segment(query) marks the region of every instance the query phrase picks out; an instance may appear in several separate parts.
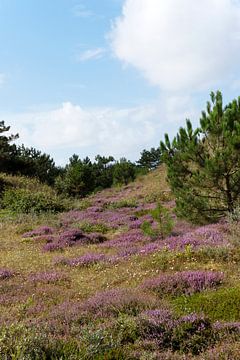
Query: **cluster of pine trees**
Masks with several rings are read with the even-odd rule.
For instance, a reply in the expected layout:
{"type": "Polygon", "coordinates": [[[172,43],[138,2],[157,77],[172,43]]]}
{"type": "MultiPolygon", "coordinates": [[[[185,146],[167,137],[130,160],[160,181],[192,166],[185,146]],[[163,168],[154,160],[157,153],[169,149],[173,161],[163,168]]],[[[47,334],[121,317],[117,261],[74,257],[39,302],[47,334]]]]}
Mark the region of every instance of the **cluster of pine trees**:
{"type": "Polygon", "coordinates": [[[18,138],[18,134],[14,135],[6,135],[11,128],[5,125],[4,121],[0,121],[0,172],[16,175],[21,175],[38,178],[42,182],[55,187],[58,192],[71,196],[78,196],[82,197],[94,191],[110,187],[115,184],[126,184],[134,180],[138,173],[144,172],[156,168],[160,161],[160,149],[143,150],[140,158],[138,162],[134,163],[122,157],[118,162],[111,156],[106,157],[98,155],[95,157],[95,161],[92,162],[88,157],[81,159],[75,154],[69,159],[69,163],[64,167],[57,167],[53,159],[47,154],[33,148],[28,148],[23,145],[18,146],[12,142],[18,138]]]}

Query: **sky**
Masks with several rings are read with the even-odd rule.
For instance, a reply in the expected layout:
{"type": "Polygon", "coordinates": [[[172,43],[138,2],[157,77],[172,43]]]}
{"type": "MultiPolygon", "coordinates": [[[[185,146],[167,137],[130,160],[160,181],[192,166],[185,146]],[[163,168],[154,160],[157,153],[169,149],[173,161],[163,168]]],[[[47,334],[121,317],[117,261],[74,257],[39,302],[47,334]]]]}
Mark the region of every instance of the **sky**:
{"type": "Polygon", "coordinates": [[[211,91],[222,90],[225,104],[240,95],[240,0],[71,0],[0,0],[0,118],[10,125],[12,133],[20,133],[18,142],[50,154],[58,165],[64,165],[72,154],[76,153],[82,158],[88,156],[94,159],[95,154],[112,155],[117,159],[124,156],[133,161],[139,159],[141,150],[157,147],[166,132],[172,137],[189,117],[196,126],[211,91]]]}

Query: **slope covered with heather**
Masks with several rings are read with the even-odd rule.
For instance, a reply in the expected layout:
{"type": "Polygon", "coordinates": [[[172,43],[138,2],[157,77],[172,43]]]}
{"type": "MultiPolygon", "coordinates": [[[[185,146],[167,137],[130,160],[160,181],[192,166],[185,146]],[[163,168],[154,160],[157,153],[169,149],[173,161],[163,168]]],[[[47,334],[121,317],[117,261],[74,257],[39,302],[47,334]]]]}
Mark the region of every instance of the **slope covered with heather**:
{"type": "Polygon", "coordinates": [[[174,212],[174,199],[165,180],[165,168],[162,166],[126,186],[104,190],[71,205],[72,209],[58,214],[19,214],[2,211],[0,221],[0,323],[0,359],[216,359],[237,359],[240,351],[240,295],[239,276],[240,244],[239,240],[240,230],[238,213],[217,223],[197,226],[177,218],[174,212]]]}

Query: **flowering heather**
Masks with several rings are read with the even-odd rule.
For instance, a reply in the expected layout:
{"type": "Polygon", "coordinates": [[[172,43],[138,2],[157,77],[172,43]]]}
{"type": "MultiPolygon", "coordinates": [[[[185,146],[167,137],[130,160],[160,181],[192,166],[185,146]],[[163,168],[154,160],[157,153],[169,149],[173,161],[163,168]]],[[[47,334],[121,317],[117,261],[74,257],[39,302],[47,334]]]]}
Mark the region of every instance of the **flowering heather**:
{"type": "Polygon", "coordinates": [[[50,252],[58,250],[62,250],[64,247],[64,245],[62,244],[57,243],[56,241],[56,243],[52,242],[54,243],[49,242],[51,243],[46,243],[42,248],[43,251],[50,252]]]}
{"type": "Polygon", "coordinates": [[[53,271],[49,271],[51,272],[42,272],[31,274],[29,276],[29,280],[34,283],[55,283],[60,281],[67,280],[67,278],[65,274],[59,272],[53,271]]]}
{"type": "Polygon", "coordinates": [[[1,270],[0,268],[0,280],[8,279],[9,278],[13,276],[14,275],[12,271],[7,269],[2,268],[1,270]]]}
{"type": "Polygon", "coordinates": [[[170,236],[164,239],[158,239],[143,246],[139,250],[139,254],[143,254],[147,255],[156,251],[158,251],[164,248],[174,251],[184,251],[188,245],[194,249],[198,249],[207,246],[221,246],[229,244],[224,237],[225,226],[220,224],[213,224],[205,226],[193,230],[182,235],[176,236],[170,236]]]}
{"type": "Polygon", "coordinates": [[[165,309],[160,310],[152,310],[143,312],[139,315],[138,320],[139,331],[140,331],[142,337],[149,340],[155,341],[159,348],[164,349],[170,349],[174,351],[179,350],[185,352],[192,352],[193,354],[197,354],[212,343],[214,340],[214,330],[209,320],[203,316],[198,314],[192,314],[178,318],[175,317],[172,313],[165,309]]]}
{"type": "Polygon", "coordinates": [[[97,263],[100,262],[106,261],[107,259],[106,255],[102,254],[94,254],[90,253],[79,257],[70,259],[65,258],[61,258],[55,259],[55,264],[59,264],[68,265],[74,267],[84,267],[92,265],[97,263]]]}
{"type": "Polygon", "coordinates": [[[86,243],[88,242],[88,238],[85,235],[81,230],[73,229],[69,229],[67,230],[66,230],[61,233],[60,234],[58,238],[58,243],[62,244],[66,246],[71,246],[77,243],[77,242],[86,243]]]}
{"type": "Polygon", "coordinates": [[[38,236],[47,235],[53,234],[55,230],[53,228],[46,226],[40,226],[42,227],[38,227],[38,228],[31,231],[27,232],[22,235],[23,238],[34,237],[38,236]]]}
{"type": "Polygon", "coordinates": [[[139,317],[140,317],[141,321],[145,321],[144,320],[148,322],[149,327],[153,328],[152,329],[157,326],[158,327],[162,325],[163,326],[171,327],[172,328],[175,324],[174,317],[173,319],[173,314],[170,310],[166,309],[157,309],[153,310],[147,310],[141,313],[139,317]]]}
{"type": "Polygon", "coordinates": [[[105,242],[102,246],[107,247],[126,248],[130,246],[135,246],[136,243],[148,242],[150,239],[149,237],[145,236],[141,230],[139,229],[134,229],[127,232],[116,236],[116,237],[109,241],[105,242]]]}
{"type": "Polygon", "coordinates": [[[230,333],[235,333],[235,332],[240,334],[240,322],[220,322],[218,321],[213,324],[214,328],[219,331],[226,331],[230,333]]]}
{"type": "Polygon", "coordinates": [[[137,219],[133,221],[132,221],[129,226],[129,229],[138,229],[140,228],[142,224],[142,220],[137,219]]]}
{"type": "Polygon", "coordinates": [[[155,305],[155,299],[148,295],[135,292],[131,291],[127,289],[113,289],[102,292],[96,294],[87,300],[82,306],[82,310],[87,313],[91,313],[98,317],[102,317],[106,316],[117,315],[121,313],[125,313],[135,315],[141,311],[141,310],[146,309],[155,305]]]}
{"type": "Polygon", "coordinates": [[[136,220],[136,216],[133,217],[133,210],[128,208],[123,208],[112,210],[100,211],[96,211],[95,207],[93,208],[89,208],[84,211],[71,211],[65,214],[62,218],[62,223],[64,226],[68,226],[73,223],[77,223],[86,222],[90,223],[94,225],[106,224],[109,228],[116,229],[120,226],[127,225],[136,220]]]}
{"type": "Polygon", "coordinates": [[[172,274],[165,274],[152,279],[148,279],[143,283],[143,287],[155,291],[160,294],[166,294],[179,295],[183,294],[188,295],[198,292],[202,291],[209,288],[214,288],[222,283],[223,279],[223,273],[219,272],[207,271],[185,271],[172,274]]]}
{"type": "Polygon", "coordinates": [[[118,252],[118,255],[119,259],[121,258],[125,258],[133,255],[138,254],[138,248],[136,247],[128,247],[130,248],[123,249],[118,252]]]}
{"type": "Polygon", "coordinates": [[[106,238],[102,235],[98,233],[94,233],[86,234],[82,231],[77,229],[67,229],[69,230],[65,230],[58,235],[53,238],[52,241],[48,241],[43,247],[43,251],[53,251],[77,245],[94,244],[103,242],[106,238]]]}

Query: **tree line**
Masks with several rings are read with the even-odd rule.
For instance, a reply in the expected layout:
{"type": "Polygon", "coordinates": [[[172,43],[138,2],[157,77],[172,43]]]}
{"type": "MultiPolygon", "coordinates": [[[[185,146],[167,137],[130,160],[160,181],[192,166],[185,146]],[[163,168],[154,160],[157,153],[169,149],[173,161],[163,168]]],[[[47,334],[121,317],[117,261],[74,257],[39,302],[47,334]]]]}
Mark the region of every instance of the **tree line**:
{"type": "Polygon", "coordinates": [[[36,177],[42,182],[55,187],[58,192],[71,196],[78,196],[83,197],[94,191],[110,187],[116,184],[127,184],[135,179],[138,173],[144,173],[157,167],[160,163],[161,159],[160,148],[152,148],[149,150],[144,149],[141,153],[140,159],[135,163],[123,158],[117,161],[111,156],[105,157],[98,154],[92,162],[89,157],[82,159],[76,154],[71,155],[68,163],[63,167],[56,166],[52,157],[32,147],[28,148],[23,145],[18,146],[12,142],[20,137],[18,134],[12,135],[8,135],[11,126],[6,126],[4,121],[0,121],[0,172],[16,175],[22,175],[30,177],[36,177]]]}

